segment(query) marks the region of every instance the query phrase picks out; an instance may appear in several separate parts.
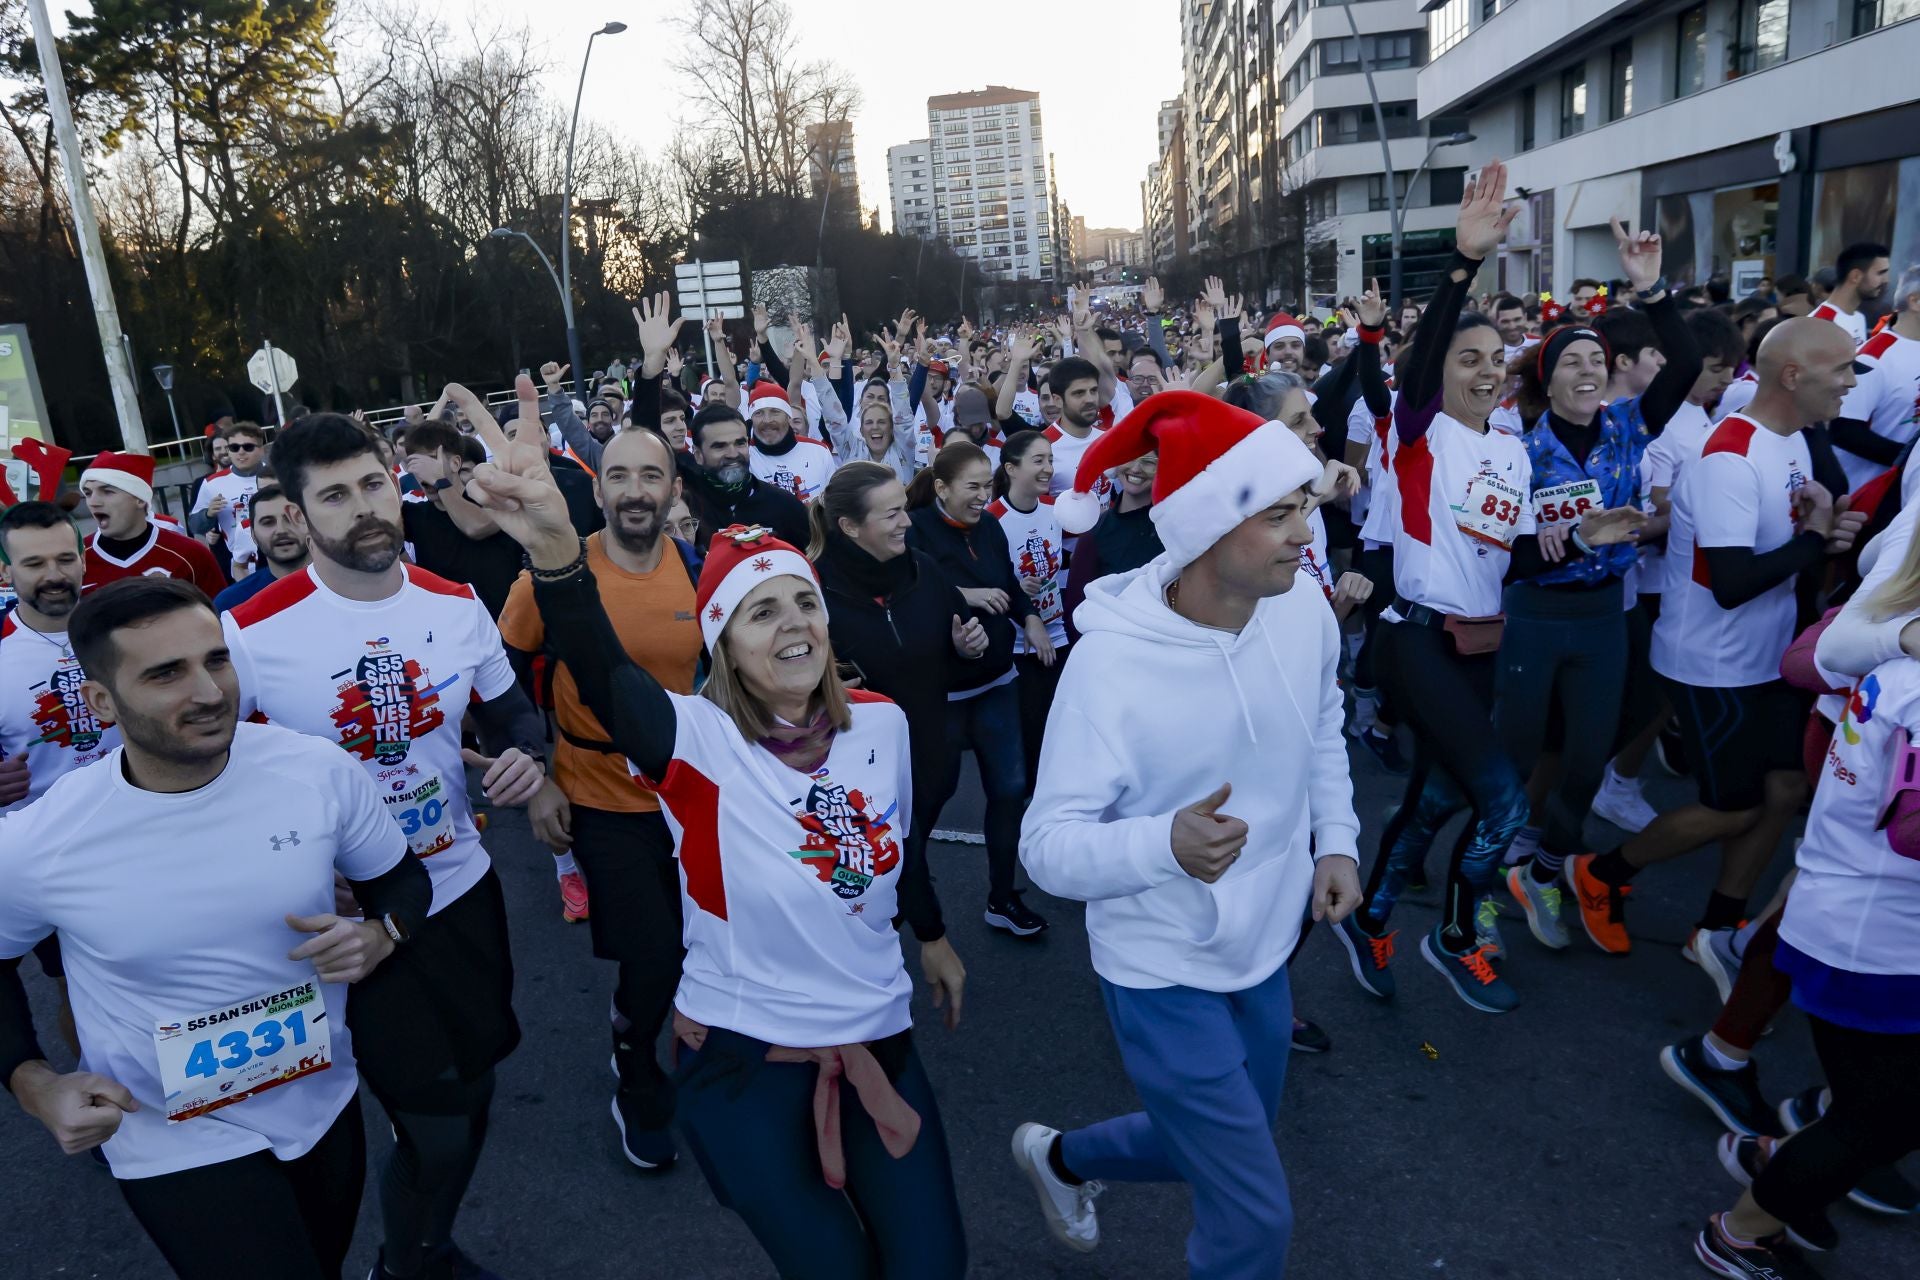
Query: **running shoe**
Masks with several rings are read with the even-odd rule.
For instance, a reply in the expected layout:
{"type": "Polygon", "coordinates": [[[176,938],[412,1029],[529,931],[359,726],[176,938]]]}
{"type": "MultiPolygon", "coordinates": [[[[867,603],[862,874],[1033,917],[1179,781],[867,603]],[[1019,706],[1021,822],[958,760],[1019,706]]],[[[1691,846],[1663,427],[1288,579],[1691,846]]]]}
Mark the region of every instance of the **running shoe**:
{"type": "Polygon", "coordinates": [[[1024,906],[1018,891],[1012,893],[1003,901],[996,901],[990,897],[984,916],[985,922],[992,927],[1009,932],[1019,937],[1029,937],[1039,934],[1049,927],[1045,918],[1024,906]]]}
{"type": "MultiPolygon", "coordinates": [[[[499,1275],[475,1262],[450,1241],[430,1254],[419,1276],[450,1280],[503,1280],[499,1275]]],[[[375,1262],[367,1280],[390,1280],[390,1274],[384,1267],[383,1251],[377,1253],[375,1262]]]]}
{"type": "Polygon", "coordinates": [[[1819,1273],[1806,1263],[1793,1246],[1780,1236],[1745,1244],[1735,1242],[1725,1231],[1723,1223],[1724,1214],[1714,1214],[1696,1239],[1693,1249],[1697,1258],[1711,1273],[1734,1280],[1819,1280],[1819,1273]]]}
{"type": "Polygon", "coordinates": [[[1505,954],[1502,936],[1499,927],[1499,908],[1493,896],[1490,892],[1479,899],[1475,913],[1475,929],[1476,945],[1491,960],[1504,960],[1505,954]]]}
{"type": "Polygon", "coordinates": [[[1316,1054],[1328,1052],[1332,1046],[1330,1037],[1317,1023],[1296,1017],[1292,1020],[1291,1047],[1293,1051],[1316,1054]]]}
{"type": "Polygon", "coordinates": [[[1387,773],[1397,776],[1404,776],[1411,771],[1392,733],[1380,733],[1377,729],[1366,729],[1350,735],[1363,745],[1387,773]]]}
{"type": "Polygon", "coordinates": [[[1348,954],[1353,975],[1363,990],[1380,999],[1392,999],[1396,989],[1395,979],[1389,967],[1395,948],[1396,929],[1376,938],[1359,925],[1356,911],[1335,925],[1334,934],[1348,954]]]}
{"type": "Polygon", "coordinates": [[[1447,978],[1457,996],[1471,1007],[1484,1012],[1497,1014],[1510,1011],[1519,1005],[1518,993],[1495,972],[1483,946],[1464,953],[1451,953],[1441,943],[1441,926],[1437,926],[1421,940],[1421,952],[1430,964],[1447,978]]]}
{"type": "Polygon", "coordinates": [[[1030,1121],[1019,1126],[1012,1136],[1012,1154],[1016,1165],[1025,1173],[1035,1189],[1049,1232],[1062,1243],[1079,1252],[1089,1252],[1099,1244],[1099,1231],[1094,1199],[1105,1190],[1100,1181],[1088,1181],[1075,1186],[1062,1181],[1053,1171],[1048,1158],[1049,1150],[1059,1131],[1030,1121]]]}
{"type": "Polygon", "coordinates": [[[1647,800],[1637,780],[1620,778],[1609,768],[1604,781],[1592,802],[1591,811],[1594,815],[1627,832],[1637,835],[1660,815],[1647,800]]]}
{"type": "Polygon", "coordinates": [[[1524,911],[1529,929],[1539,943],[1551,949],[1559,950],[1569,947],[1569,938],[1564,924],[1560,918],[1562,891],[1554,880],[1543,883],[1535,879],[1529,866],[1523,864],[1507,869],[1506,880],[1509,891],[1524,911]]]}
{"type": "Polygon", "coordinates": [[[665,1171],[673,1166],[677,1158],[677,1150],[671,1133],[665,1128],[645,1128],[631,1112],[634,1108],[624,1092],[616,1091],[611,1104],[611,1113],[619,1134],[622,1154],[635,1167],[650,1171],[665,1171]]]}
{"type": "Polygon", "coordinates": [[[589,901],[587,887],[583,876],[578,870],[559,875],[558,881],[562,902],[562,917],[564,922],[571,923],[586,921],[589,917],[589,901]]]}
{"type": "Polygon", "coordinates": [[[1758,1084],[1756,1067],[1752,1062],[1731,1071],[1716,1067],[1705,1051],[1703,1037],[1692,1037],[1661,1049],[1659,1059],[1664,1073],[1706,1106],[1723,1126],[1741,1136],[1785,1136],[1758,1084]]]}
{"type": "Polygon", "coordinates": [[[1682,952],[1683,957],[1699,966],[1713,983],[1722,1006],[1729,999],[1741,966],[1741,959],[1734,950],[1738,927],[1710,930],[1695,928],[1682,952]]]}
{"type": "MultiPolygon", "coordinates": [[[[1895,1216],[1905,1216],[1920,1211],[1920,1190],[1894,1166],[1888,1165],[1868,1171],[1846,1197],[1856,1206],[1872,1212],[1895,1216]]],[[[1825,1113],[1825,1089],[1814,1086],[1782,1101],[1778,1110],[1778,1117],[1787,1134],[1797,1133],[1825,1113]]]]}
{"type": "Polygon", "coordinates": [[[1631,886],[1612,887],[1594,877],[1588,868],[1596,855],[1580,854],[1569,858],[1562,869],[1565,885],[1574,891],[1582,925],[1590,939],[1599,949],[1610,954],[1625,955],[1631,951],[1631,941],[1624,924],[1624,900],[1631,892],[1631,886]]]}
{"type": "MultiPolygon", "coordinates": [[[[1742,1187],[1750,1187],[1771,1158],[1778,1140],[1771,1137],[1754,1137],[1727,1133],[1717,1140],[1716,1149],[1721,1165],[1742,1187]]],[[[1823,1210],[1811,1210],[1802,1220],[1786,1223],[1786,1234],[1793,1243],[1815,1252],[1830,1252],[1839,1242],[1838,1234],[1823,1210]]]]}

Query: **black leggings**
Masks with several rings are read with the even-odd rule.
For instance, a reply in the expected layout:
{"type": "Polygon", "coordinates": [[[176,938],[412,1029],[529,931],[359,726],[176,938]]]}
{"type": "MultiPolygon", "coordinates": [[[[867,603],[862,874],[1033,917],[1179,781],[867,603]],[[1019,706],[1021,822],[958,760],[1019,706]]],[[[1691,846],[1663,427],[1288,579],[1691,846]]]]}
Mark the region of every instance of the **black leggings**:
{"type": "Polygon", "coordinates": [[[380,1178],[379,1195],[385,1242],[381,1252],[384,1269],[393,1276],[410,1277],[420,1273],[434,1253],[450,1243],[454,1221],[485,1144],[495,1080],[490,1068],[480,1078],[464,1082],[452,1071],[412,1096],[393,1100],[374,1091],[393,1126],[396,1143],[380,1178]]]}
{"type": "Polygon", "coordinates": [[[1763,1211],[1783,1221],[1795,1222],[1843,1197],[1869,1171],[1892,1162],[1920,1148],[1920,1095],[1914,1084],[1920,1077],[1920,1033],[1886,1034],[1855,1030],[1810,1015],[1808,1019],[1814,1044],[1831,1092],[1831,1104],[1823,1116],[1782,1144],[1751,1186],[1755,1200],[1763,1211]]]}
{"type": "Polygon", "coordinates": [[[266,1151],[179,1172],[118,1182],[123,1198],[180,1280],[229,1280],[237,1275],[270,1274],[277,1280],[338,1280],[350,1246],[365,1180],[365,1138],[358,1098],[353,1098],[315,1146],[297,1159],[282,1161],[266,1151]]]}
{"type": "Polygon", "coordinates": [[[844,1190],[835,1190],[824,1181],[814,1132],[813,1095],[819,1069],[812,1063],[766,1063],[766,1043],[714,1027],[697,1053],[680,1048],[678,1122],[717,1199],[742,1217],[783,1280],[957,1280],[966,1273],[966,1246],[946,1139],[933,1089],[907,1034],[871,1046],[903,1099],[920,1116],[921,1128],[912,1150],[897,1160],[888,1153],[852,1086],[841,1080],[842,1144],[848,1173],[844,1190]]]}
{"type": "MultiPolygon", "coordinates": [[[[1354,682],[1357,689],[1375,690],[1379,684],[1376,669],[1381,627],[1391,625],[1379,622],[1380,615],[1394,598],[1393,553],[1391,546],[1368,548],[1363,546],[1355,560],[1357,570],[1373,584],[1373,593],[1360,607],[1364,638],[1354,664],[1354,682]]],[[[1392,722],[1384,695],[1379,704],[1381,719],[1392,722]]]]}
{"type": "Polygon", "coordinates": [[[1025,795],[1030,799],[1036,788],[1040,756],[1049,712],[1068,652],[1064,646],[1056,650],[1056,662],[1050,667],[1043,665],[1037,655],[1029,653],[1015,655],[1015,661],[1020,674],[1015,684],[1019,697],[1021,733],[1024,748],[1026,774],[1025,795]]]}

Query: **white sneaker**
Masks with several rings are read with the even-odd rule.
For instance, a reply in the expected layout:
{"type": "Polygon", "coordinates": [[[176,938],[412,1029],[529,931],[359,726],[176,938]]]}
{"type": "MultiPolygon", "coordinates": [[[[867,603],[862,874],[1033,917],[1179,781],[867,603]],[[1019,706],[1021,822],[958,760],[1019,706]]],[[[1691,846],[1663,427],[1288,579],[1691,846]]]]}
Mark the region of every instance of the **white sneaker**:
{"type": "Polygon", "coordinates": [[[1019,1126],[1012,1137],[1012,1153],[1016,1164],[1025,1172],[1035,1188],[1050,1233],[1062,1243],[1079,1252],[1089,1252],[1099,1244],[1099,1229],[1093,1201],[1105,1188],[1099,1181],[1089,1181],[1077,1186],[1068,1185],[1055,1175],[1048,1160],[1048,1152],[1059,1131],[1030,1121],[1019,1126]]]}
{"type": "Polygon", "coordinates": [[[1637,834],[1654,821],[1659,814],[1646,799],[1636,780],[1622,779],[1609,767],[1592,806],[1593,814],[1629,833],[1637,834]]]}

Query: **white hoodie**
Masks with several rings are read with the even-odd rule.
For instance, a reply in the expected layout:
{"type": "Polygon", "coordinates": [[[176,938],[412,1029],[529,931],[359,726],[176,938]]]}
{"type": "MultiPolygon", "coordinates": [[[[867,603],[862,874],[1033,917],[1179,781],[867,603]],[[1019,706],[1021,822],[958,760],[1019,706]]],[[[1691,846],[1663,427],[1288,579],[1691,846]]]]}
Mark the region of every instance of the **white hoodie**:
{"type": "Polygon", "coordinates": [[[1085,900],[1094,968],[1111,983],[1136,989],[1183,985],[1222,993],[1248,989],[1272,975],[1292,953],[1309,906],[1314,857],[1356,856],[1358,829],[1342,727],[1343,702],[1335,677],[1339,647],[1336,620],[1316,584],[1302,574],[1283,595],[1263,600],[1239,634],[1198,626],[1168,609],[1162,592],[1175,571],[1164,556],[1133,572],[1095,580],[1074,616],[1080,632],[1052,703],[1034,798],[1023,822],[1021,856],[1034,883],[1055,896],[1085,900]],[[1176,861],[1170,845],[1173,815],[1213,793],[1224,781],[1234,785],[1221,813],[1245,820],[1250,832],[1241,857],[1211,886],[1189,875],[1176,861]]]}

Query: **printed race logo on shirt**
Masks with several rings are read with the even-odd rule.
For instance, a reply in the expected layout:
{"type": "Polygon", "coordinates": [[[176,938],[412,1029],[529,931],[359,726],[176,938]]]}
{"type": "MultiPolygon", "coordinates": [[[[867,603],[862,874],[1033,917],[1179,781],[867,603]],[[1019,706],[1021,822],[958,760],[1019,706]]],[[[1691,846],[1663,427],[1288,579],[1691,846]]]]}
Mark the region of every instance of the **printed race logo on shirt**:
{"type": "Polygon", "coordinates": [[[1848,744],[1856,745],[1862,740],[1856,726],[1868,723],[1872,720],[1880,689],[1878,677],[1870,673],[1854,691],[1847,702],[1840,726],[1840,732],[1848,744]]]}
{"type": "Polygon", "coordinates": [[[64,659],[46,683],[31,687],[30,692],[38,690],[33,715],[40,742],[81,752],[91,751],[99,745],[105,728],[87,707],[80,691],[86,676],[75,660],[64,659]]]}
{"type": "Polygon", "coordinates": [[[824,776],[816,777],[807,794],[804,811],[796,816],[806,834],[800,849],[789,852],[841,899],[852,901],[863,896],[875,878],[885,875],[899,864],[900,851],[890,823],[894,808],[876,816],[862,791],[849,789],[824,776]]]}
{"type": "Polygon", "coordinates": [[[335,673],[340,701],[333,713],[342,748],[364,761],[395,765],[405,760],[412,743],[445,723],[437,695],[458,676],[440,685],[430,685],[427,671],[418,663],[392,650],[387,637],[366,641],[366,651],[353,668],[335,673]]]}

